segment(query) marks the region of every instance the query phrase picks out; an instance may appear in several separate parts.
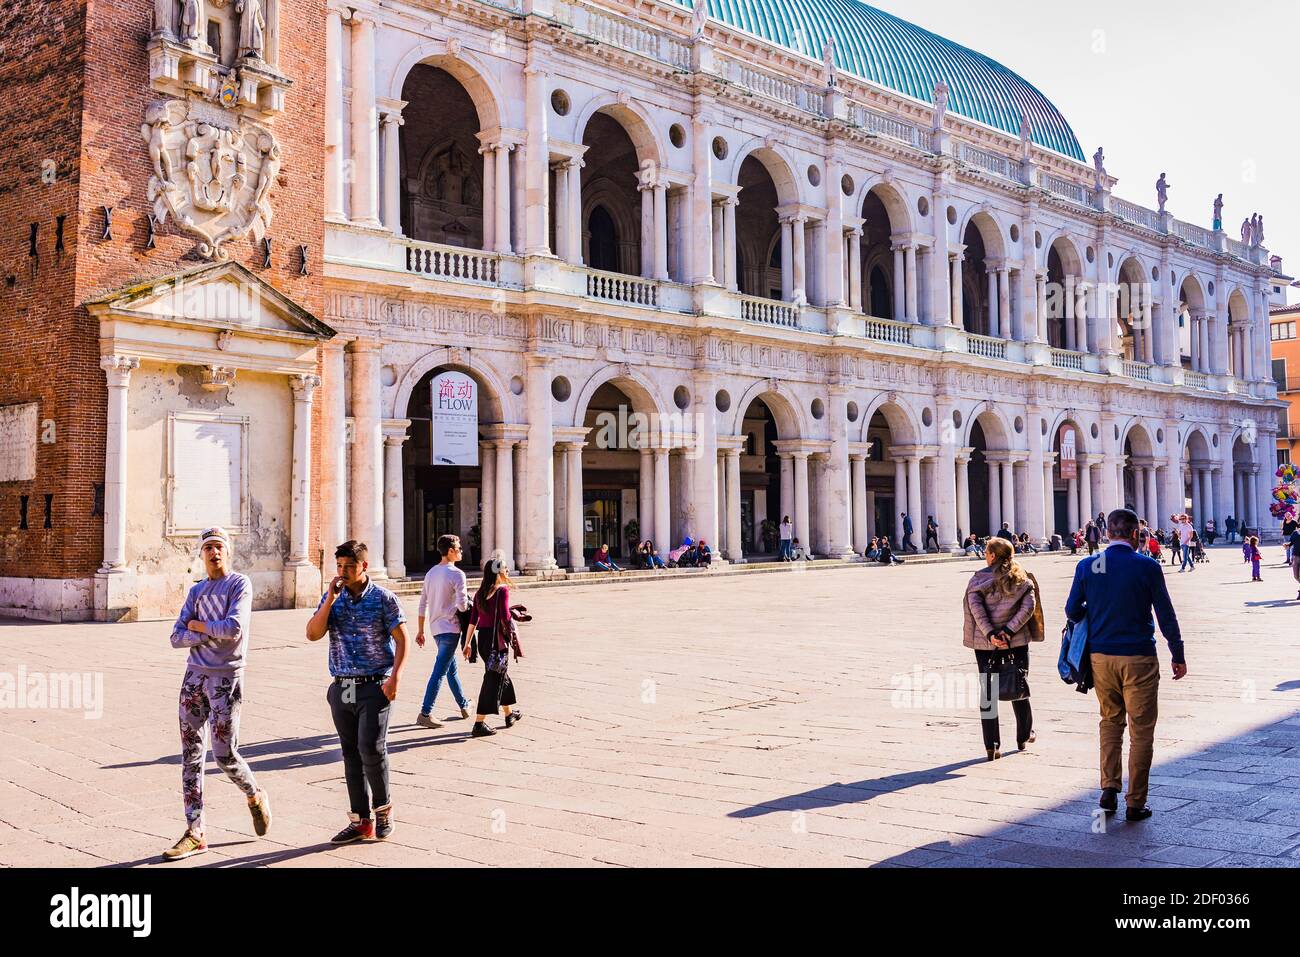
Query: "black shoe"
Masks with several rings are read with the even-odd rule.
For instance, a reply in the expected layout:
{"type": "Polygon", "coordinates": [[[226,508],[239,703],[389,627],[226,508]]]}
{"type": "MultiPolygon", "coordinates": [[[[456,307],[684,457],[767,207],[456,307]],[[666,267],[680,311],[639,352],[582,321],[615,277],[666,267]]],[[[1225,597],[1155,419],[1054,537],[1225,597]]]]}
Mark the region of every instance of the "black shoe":
{"type": "Polygon", "coordinates": [[[375,840],[385,840],[390,836],[394,828],[392,818],[392,806],[390,804],[382,808],[374,808],[374,833],[375,840]]]}
{"type": "Polygon", "coordinates": [[[374,833],[373,821],[367,819],[354,818],[346,827],[331,839],[332,844],[345,844],[373,837],[374,833]]]}
{"type": "Polygon", "coordinates": [[[1151,809],[1145,806],[1138,808],[1127,806],[1125,818],[1127,822],[1136,822],[1145,820],[1152,817],[1153,813],[1151,809]]]}
{"type": "Polygon", "coordinates": [[[482,737],[494,735],[496,732],[483,722],[477,722],[473,727],[471,734],[472,737],[482,737]]]}
{"type": "Polygon", "coordinates": [[[515,723],[522,719],[522,713],[517,711],[513,711],[505,716],[505,724],[506,728],[510,728],[515,723]]]}
{"type": "Polygon", "coordinates": [[[1001,758],[1000,749],[995,747],[986,749],[987,761],[993,761],[1001,758]]]}
{"type": "Polygon", "coordinates": [[[1036,733],[1031,730],[1027,739],[1023,741],[1018,742],[1018,749],[1023,752],[1028,746],[1036,741],[1036,733]]]}
{"type": "Polygon", "coordinates": [[[1117,812],[1117,801],[1118,789],[1114,788],[1103,788],[1099,802],[1099,807],[1105,810],[1108,815],[1117,812]]]}

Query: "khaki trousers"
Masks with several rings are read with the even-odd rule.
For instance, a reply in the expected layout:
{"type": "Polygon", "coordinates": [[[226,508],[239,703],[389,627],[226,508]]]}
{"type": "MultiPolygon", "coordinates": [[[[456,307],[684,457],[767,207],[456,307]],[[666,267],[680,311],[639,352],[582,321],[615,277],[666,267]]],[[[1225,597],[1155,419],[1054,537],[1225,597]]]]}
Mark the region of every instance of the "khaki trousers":
{"type": "Polygon", "coordinates": [[[1126,798],[1127,806],[1138,808],[1146,805],[1149,774],[1153,753],[1153,742],[1158,710],[1159,662],[1155,656],[1116,656],[1094,653],[1090,655],[1095,688],[1100,708],[1100,757],[1101,787],[1122,790],[1122,741],[1127,718],[1129,733],[1129,787],[1126,798]]]}

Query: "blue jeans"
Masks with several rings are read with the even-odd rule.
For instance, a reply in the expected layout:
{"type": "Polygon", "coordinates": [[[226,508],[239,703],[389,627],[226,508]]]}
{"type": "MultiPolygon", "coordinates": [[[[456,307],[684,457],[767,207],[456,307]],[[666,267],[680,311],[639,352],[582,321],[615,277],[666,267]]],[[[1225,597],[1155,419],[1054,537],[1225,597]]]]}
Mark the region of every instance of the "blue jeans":
{"type": "Polygon", "coordinates": [[[433,669],[427,685],[421,710],[421,714],[430,714],[445,674],[451,692],[459,707],[464,708],[468,707],[468,700],[463,691],[459,681],[456,658],[459,647],[459,633],[443,633],[435,636],[437,655],[433,669]]]}
{"type": "Polygon", "coordinates": [[[1191,544],[1182,544],[1181,549],[1182,564],[1180,570],[1194,565],[1191,556],[1191,544]]]}
{"type": "Polygon", "coordinates": [[[648,557],[648,568],[666,568],[665,564],[662,558],[656,554],[648,557]]]}
{"type": "Polygon", "coordinates": [[[792,539],[781,539],[779,555],[780,559],[793,560],[793,544],[792,539]]]}

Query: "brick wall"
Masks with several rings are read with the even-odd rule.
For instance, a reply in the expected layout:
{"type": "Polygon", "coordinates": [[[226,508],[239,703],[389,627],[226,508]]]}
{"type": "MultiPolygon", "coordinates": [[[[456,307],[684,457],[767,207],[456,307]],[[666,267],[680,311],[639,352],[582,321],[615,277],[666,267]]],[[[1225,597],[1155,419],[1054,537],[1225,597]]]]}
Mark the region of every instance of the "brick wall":
{"type": "MultiPolygon", "coordinates": [[[[85,383],[79,381],[77,354],[85,349],[74,320],[76,254],[80,227],[77,199],[82,107],[81,55],[85,7],[74,0],[8,0],[0,16],[0,131],[0,292],[0,405],[38,401],[40,420],[54,422],[53,442],[37,443],[37,479],[28,482],[0,483],[0,576],[62,577],[75,525],[87,526],[93,501],[92,482],[102,481],[102,461],[96,472],[78,470],[78,449],[88,441],[103,446],[102,434],[78,434],[79,406],[87,401],[85,383]],[[64,253],[55,252],[57,219],[63,215],[64,253]],[[44,529],[44,496],[53,494],[50,530],[44,529]],[[20,528],[21,496],[28,497],[28,529],[20,528]],[[36,256],[29,256],[31,224],[37,225],[36,256]]],[[[91,401],[99,405],[102,422],[104,398],[97,394],[91,401]]]]}
{"type": "MultiPolygon", "coordinates": [[[[149,89],[147,43],[152,21],[153,0],[113,0],[84,7],[73,0],[19,0],[8,4],[0,28],[5,96],[0,103],[6,134],[0,167],[0,223],[4,227],[3,273],[17,276],[13,290],[0,286],[0,404],[41,399],[41,417],[55,419],[60,441],[40,448],[36,482],[0,486],[0,576],[87,577],[99,566],[102,554],[102,519],[92,515],[94,484],[103,482],[106,382],[100,369],[97,325],[80,303],[134,281],[158,277],[202,263],[196,238],[182,233],[170,219],[157,234],[155,249],[146,249],[150,163],[140,131],[147,105],[161,96],[149,89]],[[53,530],[17,532],[18,494],[31,494],[37,526],[43,515],[37,492],[55,491],[53,530]],[[40,221],[40,261],[33,278],[26,252],[28,221],[40,221]],[[53,255],[54,215],[64,213],[67,252],[59,262],[53,255]],[[40,182],[41,161],[53,158],[59,174],[54,186],[40,182]],[[113,207],[113,239],[103,239],[104,206],[113,207]]],[[[281,146],[283,164],[269,195],[275,215],[267,236],[272,240],[273,267],[263,268],[262,249],[251,239],[226,245],[230,255],[318,316],[324,311],[319,277],[323,250],[324,0],[282,0],[279,70],[293,81],[286,111],[270,124],[281,146]],[[309,277],[299,276],[299,243],[307,245],[309,277]]]]}

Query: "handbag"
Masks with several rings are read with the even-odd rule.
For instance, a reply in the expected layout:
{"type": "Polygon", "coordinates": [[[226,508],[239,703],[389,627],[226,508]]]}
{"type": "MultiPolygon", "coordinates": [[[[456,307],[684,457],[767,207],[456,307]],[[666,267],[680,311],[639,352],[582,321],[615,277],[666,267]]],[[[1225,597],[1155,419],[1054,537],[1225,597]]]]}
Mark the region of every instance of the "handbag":
{"type": "Polygon", "coordinates": [[[1015,701],[1027,699],[1031,696],[1027,678],[1027,672],[1019,666],[1010,650],[996,652],[990,661],[990,673],[998,676],[998,700],[1003,701],[1015,701]]]}
{"type": "Polygon", "coordinates": [[[499,617],[499,607],[500,603],[498,599],[497,608],[494,612],[494,621],[493,628],[494,646],[485,656],[485,662],[487,670],[503,675],[507,672],[510,654],[510,648],[509,643],[503,641],[499,633],[500,622],[499,617]]]}

